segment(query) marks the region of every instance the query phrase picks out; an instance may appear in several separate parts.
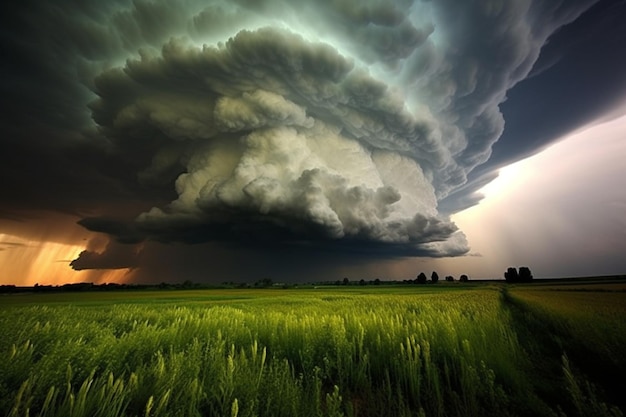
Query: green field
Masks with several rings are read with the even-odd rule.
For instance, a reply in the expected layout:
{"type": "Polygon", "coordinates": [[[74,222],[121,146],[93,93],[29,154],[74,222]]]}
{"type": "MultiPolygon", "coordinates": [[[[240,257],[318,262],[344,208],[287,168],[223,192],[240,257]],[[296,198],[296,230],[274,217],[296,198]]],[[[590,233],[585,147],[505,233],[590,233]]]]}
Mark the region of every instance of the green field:
{"type": "Polygon", "coordinates": [[[626,295],[622,284],[526,285],[440,283],[422,286],[327,287],[316,289],[230,289],[175,291],[132,291],[4,295],[0,297],[0,415],[9,416],[505,416],[623,416],[626,362],[626,295]]]}

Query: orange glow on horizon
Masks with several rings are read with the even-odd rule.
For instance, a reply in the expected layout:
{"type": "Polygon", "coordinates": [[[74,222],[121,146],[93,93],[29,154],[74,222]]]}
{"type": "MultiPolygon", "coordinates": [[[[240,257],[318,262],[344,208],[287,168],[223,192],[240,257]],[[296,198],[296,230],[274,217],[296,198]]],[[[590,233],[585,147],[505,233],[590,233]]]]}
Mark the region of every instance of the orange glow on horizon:
{"type": "Polygon", "coordinates": [[[89,270],[77,271],[71,268],[69,264],[74,259],[85,249],[85,245],[74,245],[55,242],[49,242],[30,240],[11,235],[0,233],[0,263],[1,267],[0,284],[23,286],[32,286],[37,283],[41,285],[62,285],[68,283],[90,282],[97,283],[113,282],[120,283],[127,283],[132,272],[128,269],[108,270],[89,270]]]}

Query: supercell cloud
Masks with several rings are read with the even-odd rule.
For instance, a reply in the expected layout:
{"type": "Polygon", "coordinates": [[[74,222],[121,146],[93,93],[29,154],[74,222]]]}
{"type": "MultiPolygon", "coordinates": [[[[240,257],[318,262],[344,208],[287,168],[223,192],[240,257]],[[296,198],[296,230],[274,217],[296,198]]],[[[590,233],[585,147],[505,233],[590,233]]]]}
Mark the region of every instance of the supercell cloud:
{"type": "Polygon", "coordinates": [[[203,239],[195,232],[199,226],[206,239],[213,239],[217,233],[262,235],[275,229],[280,235],[294,239],[352,239],[367,242],[409,245],[417,250],[431,251],[431,242],[446,241],[457,229],[437,212],[437,191],[431,182],[447,171],[460,171],[431,114],[412,114],[399,93],[326,43],[305,41],[302,36],[284,29],[264,28],[253,31],[242,30],[222,45],[197,47],[170,40],[156,56],[129,61],[122,70],[115,68],[100,75],[94,80],[99,99],[91,104],[94,119],[121,152],[134,152],[138,141],[142,143],[140,153],[155,156],[139,176],[144,182],[172,182],[179,197],[164,207],[156,207],[138,216],[137,227],[159,239],[203,239]],[[182,171],[174,177],[167,174],[182,171]]]}
{"type": "MultiPolygon", "coordinates": [[[[459,256],[470,250],[463,234],[438,207],[442,199],[463,188],[471,171],[487,160],[505,125],[499,108],[508,90],[528,75],[550,35],[585,11],[593,1],[335,1],[267,1],[77,2],[66,0],[24,7],[9,30],[16,64],[3,64],[3,71],[18,78],[18,87],[2,86],[9,98],[16,98],[15,113],[35,102],[39,122],[49,126],[50,138],[24,139],[66,155],[70,152],[89,155],[104,167],[93,188],[104,184],[102,200],[121,201],[131,194],[142,208],[126,212],[122,221],[105,211],[80,222],[90,230],[108,233],[124,244],[147,240],[189,243],[224,241],[256,245],[287,244],[382,253],[388,256],[459,256]],[[30,62],[29,53],[42,55],[31,75],[21,75],[18,66],[30,62]],[[33,78],[44,83],[45,87],[28,84],[33,78]]],[[[116,264],[103,255],[85,251],[73,266],[80,269],[116,264]]],[[[130,258],[119,264],[136,266],[130,258]]],[[[30,118],[13,122],[30,124],[30,118]]],[[[86,200],[97,198],[91,190],[86,200]]]]}

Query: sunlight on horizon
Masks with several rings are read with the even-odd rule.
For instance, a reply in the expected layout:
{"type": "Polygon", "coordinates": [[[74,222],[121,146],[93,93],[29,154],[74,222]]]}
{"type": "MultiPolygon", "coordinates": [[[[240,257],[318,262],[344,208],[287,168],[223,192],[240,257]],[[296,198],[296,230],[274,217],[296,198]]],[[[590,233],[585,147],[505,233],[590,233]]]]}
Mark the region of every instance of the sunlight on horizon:
{"type": "MultiPolygon", "coordinates": [[[[572,132],[541,152],[500,169],[498,177],[478,191],[486,197],[476,205],[453,215],[452,219],[467,236],[472,253],[477,252],[484,256],[480,270],[487,270],[494,264],[518,266],[528,264],[535,267],[539,275],[552,276],[553,264],[566,261],[573,265],[580,259],[608,251],[615,251],[619,247],[618,236],[624,236],[625,230],[608,230],[600,224],[600,219],[612,217],[619,224],[621,209],[625,205],[623,191],[624,166],[622,161],[626,147],[623,136],[626,126],[626,115],[608,120],[600,120],[572,132]],[[585,230],[583,239],[578,235],[581,230],[585,230]]],[[[571,274],[584,273],[572,266],[571,274]]]]}

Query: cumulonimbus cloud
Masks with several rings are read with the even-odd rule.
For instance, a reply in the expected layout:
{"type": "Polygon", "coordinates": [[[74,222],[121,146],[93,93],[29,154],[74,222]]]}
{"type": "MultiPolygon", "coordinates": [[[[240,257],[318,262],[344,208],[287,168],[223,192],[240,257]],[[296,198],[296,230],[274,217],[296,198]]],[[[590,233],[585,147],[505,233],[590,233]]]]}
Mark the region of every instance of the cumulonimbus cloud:
{"type": "MultiPolygon", "coordinates": [[[[49,29],[26,25],[19,29],[38,43],[49,42],[38,71],[52,93],[37,100],[38,89],[19,90],[41,105],[44,120],[57,126],[61,138],[67,124],[76,124],[81,147],[97,141],[97,148],[130,173],[116,176],[113,169],[105,175],[125,190],[117,198],[159,185],[150,197],[154,207],[136,215],[132,222],[118,222],[104,218],[84,218],[82,224],[94,231],[106,232],[129,244],[146,238],[167,242],[200,242],[209,240],[315,242],[340,248],[383,248],[396,255],[455,256],[469,251],[463,233],[438,208],[440,201],[466,184],[468,174],[487,159],[505,124],[498,107],[509,89],[527,76],[550,34],[582,13],[594,0],[489,2],[462,3],[454,1],[262,1],[82,2],[79,8],[72,0],[61,0],[53,6],[44,5],[32,13],[57,29],[51,37],[49,29]],[[86,128],[85,115],[75,103],[87,103],[95,129],[86,128]],[[69,94],[74,100],[56,100],[69,94]]],[[[35,54],[31,45],[22,48],[35,54]]]]}
{"type": "MultiPolygon", "coordinates": [[[[529,2],[459,10],[449,5],[399,4],[371,4],[353,9],[343,2],[313,8],[316,15],[328,17],[321,26],[329,26],[331,35],[325,39],[300,20],[294,22],[279,11],[270,19],[266,13],[280,3],[264,2],[262,8],[210,9],[235,20],[239,10],[246,21],[255,10],[268,21],[281,21],[283,26],[240,30],[223,42],[199,46],[189,41],[171,38],[161,48],[96,76],[94,84],[98,99],[91,104],[94,119],[123,152],[141,152],[153,159],[138,175],[143,182],[173,182],[178,197],[165,206],[158,206],[138,216],[134,225],[149,237],[162,240],[198,241],[260,233],[286,240],[342,240],[403,246],[403,253],[436,256],[458,255],[468,251],[467,243],[455,225],[437,211],[437,201],[463,185],[470,170],[488,159],[492,145],[501,134],[504,123],[498,107],[509,88],[528,73],[550,31],[575,15],[576,7],[569,13],[546,10],[547,15],[535,15],[542,6],[529,2]],[[357,35],[350,41],[345,28],[352,28],[357,35]],[[456,29],[451,20],[458,22],[467,32],[456,29]]],[[[193,20],[197,34],[201,19],[193,20]]]]}
{"type": "MultiPolygon", "coordinates": [[[[455,226],[436,212],[437,197],[430,179],[455,163],[441,139],[436,122],[429,114],[417,115],[410,113],[400,95],[327,44],[307,41],[291,31],[265,28],[254,31],[242,31],[220,47],[195,47],[169,41],[159,55],[128,62],[124,70],[114,69],[101,74],[94,83],[100,98],[91,105],[94,118],[120,149],[131,149],[137,139],[144,143],[143,152],[156,155],[142,173],[142,179],[156,181],[158,174],[172,172],[171,165],[179,165],[184,172],[174,180],[178,198],[165,207],[156,207],[137,218],[138,227],[157,238],[174,239],[177,229],[205,225],[229,225],[235,230],[248,223],[261,223],[287,232],[297,240],[312,234],[317,238],[342,239],[411,245],[416,253],[426,252],[422,245],[445,241],[457,231],[455,226]]],[[[206,240],[215,238],[208,232],[206,240]]]]}

